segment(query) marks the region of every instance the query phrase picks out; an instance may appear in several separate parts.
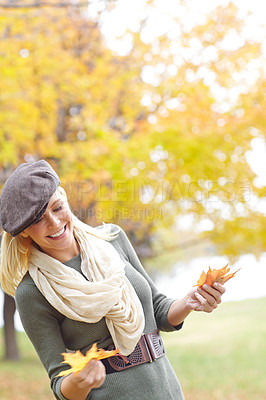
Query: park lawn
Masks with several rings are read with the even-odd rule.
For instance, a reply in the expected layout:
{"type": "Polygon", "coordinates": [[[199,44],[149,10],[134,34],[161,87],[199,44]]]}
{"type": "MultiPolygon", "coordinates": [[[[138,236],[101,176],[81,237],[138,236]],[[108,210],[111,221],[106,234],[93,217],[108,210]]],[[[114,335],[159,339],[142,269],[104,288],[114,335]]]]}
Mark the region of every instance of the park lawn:
{"type": "MultiPolygon", "coordinates": [[[[193,312],[187,319],[182,330],[178,332],[163,334],[168,356],[182,385],[186,400],[266,400],[265,371],[266,349],[266,298],[238,302],[222,303],[214,313],[210,314],[193,312]]],[[[19,346],[22,358],[21,362],[7,362],[3,360],[3,334],[1,330],[0,343],[0,400],[54,400],[47,375],[36,355],[32,346],[23,332],[18,333],[19,346]]]]}
{"type": "Polygon", "coordinates": [[[266,384],[265,376],[266,354],[266,297],[238,302],[222,303],[216,311],[210,314],[194,312],[187,319],[181,331],[168,334],[163,334],[168,356],[182,385],[186,400],[266,400],[266,384]]]}
{"type": "Polygon", "coordinates": [[[32,345],[24,332],[17,332],[18,345],[19,347],[21,357],[21,361],[8,361],[3,360],[3,330],[0,330],[0,391],[0,400],[55,400],[55,399],[50,388],[50,382],[45,370],[39,360],[32,345]]]}

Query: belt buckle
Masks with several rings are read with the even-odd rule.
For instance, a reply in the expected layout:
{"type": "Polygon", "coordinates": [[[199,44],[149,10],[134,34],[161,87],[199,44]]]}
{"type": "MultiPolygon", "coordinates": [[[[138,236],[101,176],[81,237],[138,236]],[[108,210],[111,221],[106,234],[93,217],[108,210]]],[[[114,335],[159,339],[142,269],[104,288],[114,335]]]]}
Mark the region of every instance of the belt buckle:
{"type": "Polygon", "coordinates": [[[148,353],[150,357],[151,358],[149,362],[155,362],[156,360],[156,358],[155,353],[153,348],[153,344],[150,337],[147,334],[143,333],[142,335],[144,339],[145,343],[147,347],[148,353]]]}
{"type": "Polygon", "coordinates": [[[144,360],[145,358],[145,362],[150,362],[150,364],[153,360],[152,354],[150,350],[150,346],[147,340],[147,335],[144,333],[143,332],[139,341],[139,345],[141,349],[143,357],[144,360]]]}
{"type": "Polygon", "coordinates": [[[159,358],[165,355],[165,351],[161,336],[159,330],[158,330],[148,334],[145,334],[145,340],[147,344],[147,346],[151,355],[152,360],[155,361],[159,358]]]}

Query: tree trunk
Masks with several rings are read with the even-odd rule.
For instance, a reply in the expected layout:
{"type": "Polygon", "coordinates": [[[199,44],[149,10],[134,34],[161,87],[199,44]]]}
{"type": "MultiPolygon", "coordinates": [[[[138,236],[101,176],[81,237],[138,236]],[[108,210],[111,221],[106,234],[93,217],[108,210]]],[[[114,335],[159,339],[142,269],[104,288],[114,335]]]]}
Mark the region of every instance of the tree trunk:
{"type": "Polygon", "coordinates": [[[58,99],[57,104],[57,119],[56,134],[59,142],[64,142],[66,139],[66,134],[65,130],[66,126],[66,110],[61,99],[58,99]]]}
{"type": "Polygon", "coordinates": [[[10,296],[6,294],[4,296],[4,327],[5,349],[5,359],[8,360],[17,360],[20,358],[17,343],[14,322],[14,315],[16,310],[15,303],[14,299],[10,296]]]}

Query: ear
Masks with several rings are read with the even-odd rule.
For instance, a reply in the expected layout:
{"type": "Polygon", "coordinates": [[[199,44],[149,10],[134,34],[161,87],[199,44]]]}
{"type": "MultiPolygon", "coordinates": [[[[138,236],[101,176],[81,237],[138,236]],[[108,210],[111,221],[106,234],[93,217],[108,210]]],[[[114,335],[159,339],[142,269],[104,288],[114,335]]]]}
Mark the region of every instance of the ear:
{"type": "Polygon", "coordinates": [[[30,236],[24,231],[23,231],[18,235],[24,238],[28,238],[30,236]]]}

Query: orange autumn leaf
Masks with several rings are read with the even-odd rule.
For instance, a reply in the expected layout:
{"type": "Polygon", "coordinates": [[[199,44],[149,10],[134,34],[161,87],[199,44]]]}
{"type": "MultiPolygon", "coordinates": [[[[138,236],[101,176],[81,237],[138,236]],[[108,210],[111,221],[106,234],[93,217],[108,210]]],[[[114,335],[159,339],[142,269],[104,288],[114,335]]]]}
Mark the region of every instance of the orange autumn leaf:
{"type": "Polygon", "coordinates": [[[213,270],[209,267],[207,274],[203,271],[200,276],[199,280],[197,282],[196,286],[202,287],[205,284],[211,286],[216,282],[223,284],[233,277],[235,276],[236,272],[240,271],[239,270],[239,269],[233,273],[228,274],[230,270],[227,263],[227,265],[226,266],[220,269],[213,269],[213,270]]]}
{"type": "Polygon", "coordinates": [[[119,353],[119,349],[116,349],[112,351],[106,351],[103,349],[97,349],[97,345],[98,344],[94,343],[89,351],[87,351],[86,355],[83,355],[79,350],[74,353],[62,353],[64,360],[62,363],[70,364],[71,368],[60,372],[57,376],[66,376],[70,374],[71,373],[76,373],[81,371],[87,364],[87,363],[93,359],[99,360],[113,356],[119,353]]]}

